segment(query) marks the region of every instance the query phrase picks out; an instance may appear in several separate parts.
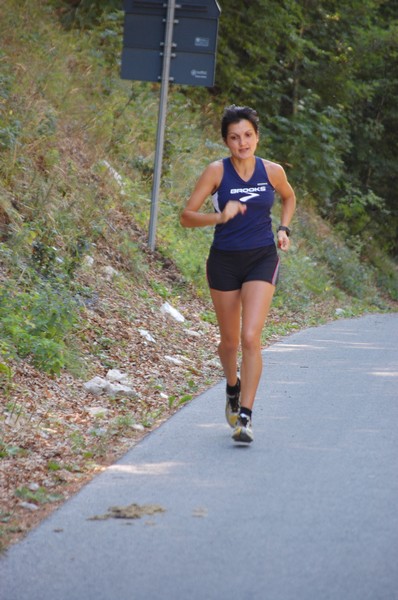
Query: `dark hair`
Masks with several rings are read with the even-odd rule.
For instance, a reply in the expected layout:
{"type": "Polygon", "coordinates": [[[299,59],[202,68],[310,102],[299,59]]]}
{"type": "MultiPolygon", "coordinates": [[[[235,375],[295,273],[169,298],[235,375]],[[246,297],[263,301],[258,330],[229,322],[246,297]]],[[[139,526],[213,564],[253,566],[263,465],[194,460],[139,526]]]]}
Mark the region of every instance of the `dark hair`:
{"type": "Polygon", "coordinates": [[[227,137],[229,125],[233,123],[237,123],[242,120],[248,120],[252,124],[254,129],[256,133],[258,133],[259,125],[259,118],[255,110],[247,106],[237,106],[233,104],[225,108],[222,119],[221,124],[221,134],[224,141],[227,137]]]}

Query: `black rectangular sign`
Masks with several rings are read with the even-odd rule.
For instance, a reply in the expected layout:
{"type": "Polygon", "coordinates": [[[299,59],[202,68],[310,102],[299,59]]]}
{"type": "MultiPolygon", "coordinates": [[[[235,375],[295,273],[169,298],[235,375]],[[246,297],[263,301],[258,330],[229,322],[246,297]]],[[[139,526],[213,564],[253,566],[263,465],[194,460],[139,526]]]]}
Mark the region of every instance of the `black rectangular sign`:
{"type": "MultiPolygon", "coordinates": [[[[217,45],[218,20],[220,9],[216,0],[182,0],[177,5],[174,12],[170,66],[170,81],[175,83],[211,87],[214,83],[216,49],[217,45]]],[[[160,81],[162,76],[163,56],[166,30],[167,0],[124,0],[125,15],[121,69],[121,75],[123,79],[150,81],[160,81]]]]}
{"type": "MultiPolygon", "coordinates": [[[[170,80],[172,83],[211,87],[214,82],[215,58],[214,54],[179,53],[171,60],[170,67],[170,80]]],[[[143,49],[124,48],[122,56],[122,70],[121,75],[123,79],[146,81],[160,81],[162,69],[162,57],[157,50],[143,49]]]]}

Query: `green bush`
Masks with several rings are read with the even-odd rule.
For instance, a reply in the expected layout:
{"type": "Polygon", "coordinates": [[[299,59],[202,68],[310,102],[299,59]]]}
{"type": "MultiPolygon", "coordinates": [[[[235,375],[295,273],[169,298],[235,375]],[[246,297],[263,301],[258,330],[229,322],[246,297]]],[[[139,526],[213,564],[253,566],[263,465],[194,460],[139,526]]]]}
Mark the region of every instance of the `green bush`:
{"type": "Polygon", "coordinates": [[[3,354],[12,358],[19,357],[24,358],[29,356],[36,367],[51,374],[59,374],[61,370],[72,363],[72,353],[68,346],[68,337],[71,333],[78,319],[77,305],[67,291],[61,288],[55,289],[47,282],[38,284],[36,288],[28,291],[13,290],[13,284],[9,282],[0,289],[0,347],[3,354]]]}

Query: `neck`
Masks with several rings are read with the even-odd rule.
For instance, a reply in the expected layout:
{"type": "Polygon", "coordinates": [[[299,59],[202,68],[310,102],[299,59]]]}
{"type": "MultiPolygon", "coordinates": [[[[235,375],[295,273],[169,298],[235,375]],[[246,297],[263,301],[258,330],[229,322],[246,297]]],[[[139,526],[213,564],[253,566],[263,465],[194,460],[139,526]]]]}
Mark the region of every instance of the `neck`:
{"type": "Polygon", "coordinates": [[[236,171],[241,175],[250,175],[254,172],[256,159],[255,160],[255,156],[248,157],[250,158],[241,159],[231,156],[230,158],[233,165],[236,171]]]}
{"type": "Polygon", "coordinates": [[[254,165],[255,163],[255,156],[253,155],[247,158],[242,158],[242,159],[235,156],[230,156],[231,160],[235,166],[245,166],[243,167],[249,166],[249,167],[254,165]]]}

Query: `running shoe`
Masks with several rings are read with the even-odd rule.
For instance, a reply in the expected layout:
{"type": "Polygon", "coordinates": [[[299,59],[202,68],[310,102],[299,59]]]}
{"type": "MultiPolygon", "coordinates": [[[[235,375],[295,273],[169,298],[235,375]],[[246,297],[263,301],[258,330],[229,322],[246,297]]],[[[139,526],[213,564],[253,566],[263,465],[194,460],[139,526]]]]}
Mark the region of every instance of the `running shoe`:
{"type": "Polygon", "coordinates": [[[238,381],[235,387],[236,391],[232,392],[233,393],[228,392],[228,386],[226,392],[226,402],[225,413],[226,419],[229,425],[233,428],[235,427],[239,415],[240,405],[240,380],[238,377],[238,381]]]}
{"type": "Polygon", "coordinates": [[[247,415],[241,414],[238,417],[237,422],[232,435],[232,438],[237,442],[251,443],[254,438],[252,428],[251,419],[247,415]]]}

